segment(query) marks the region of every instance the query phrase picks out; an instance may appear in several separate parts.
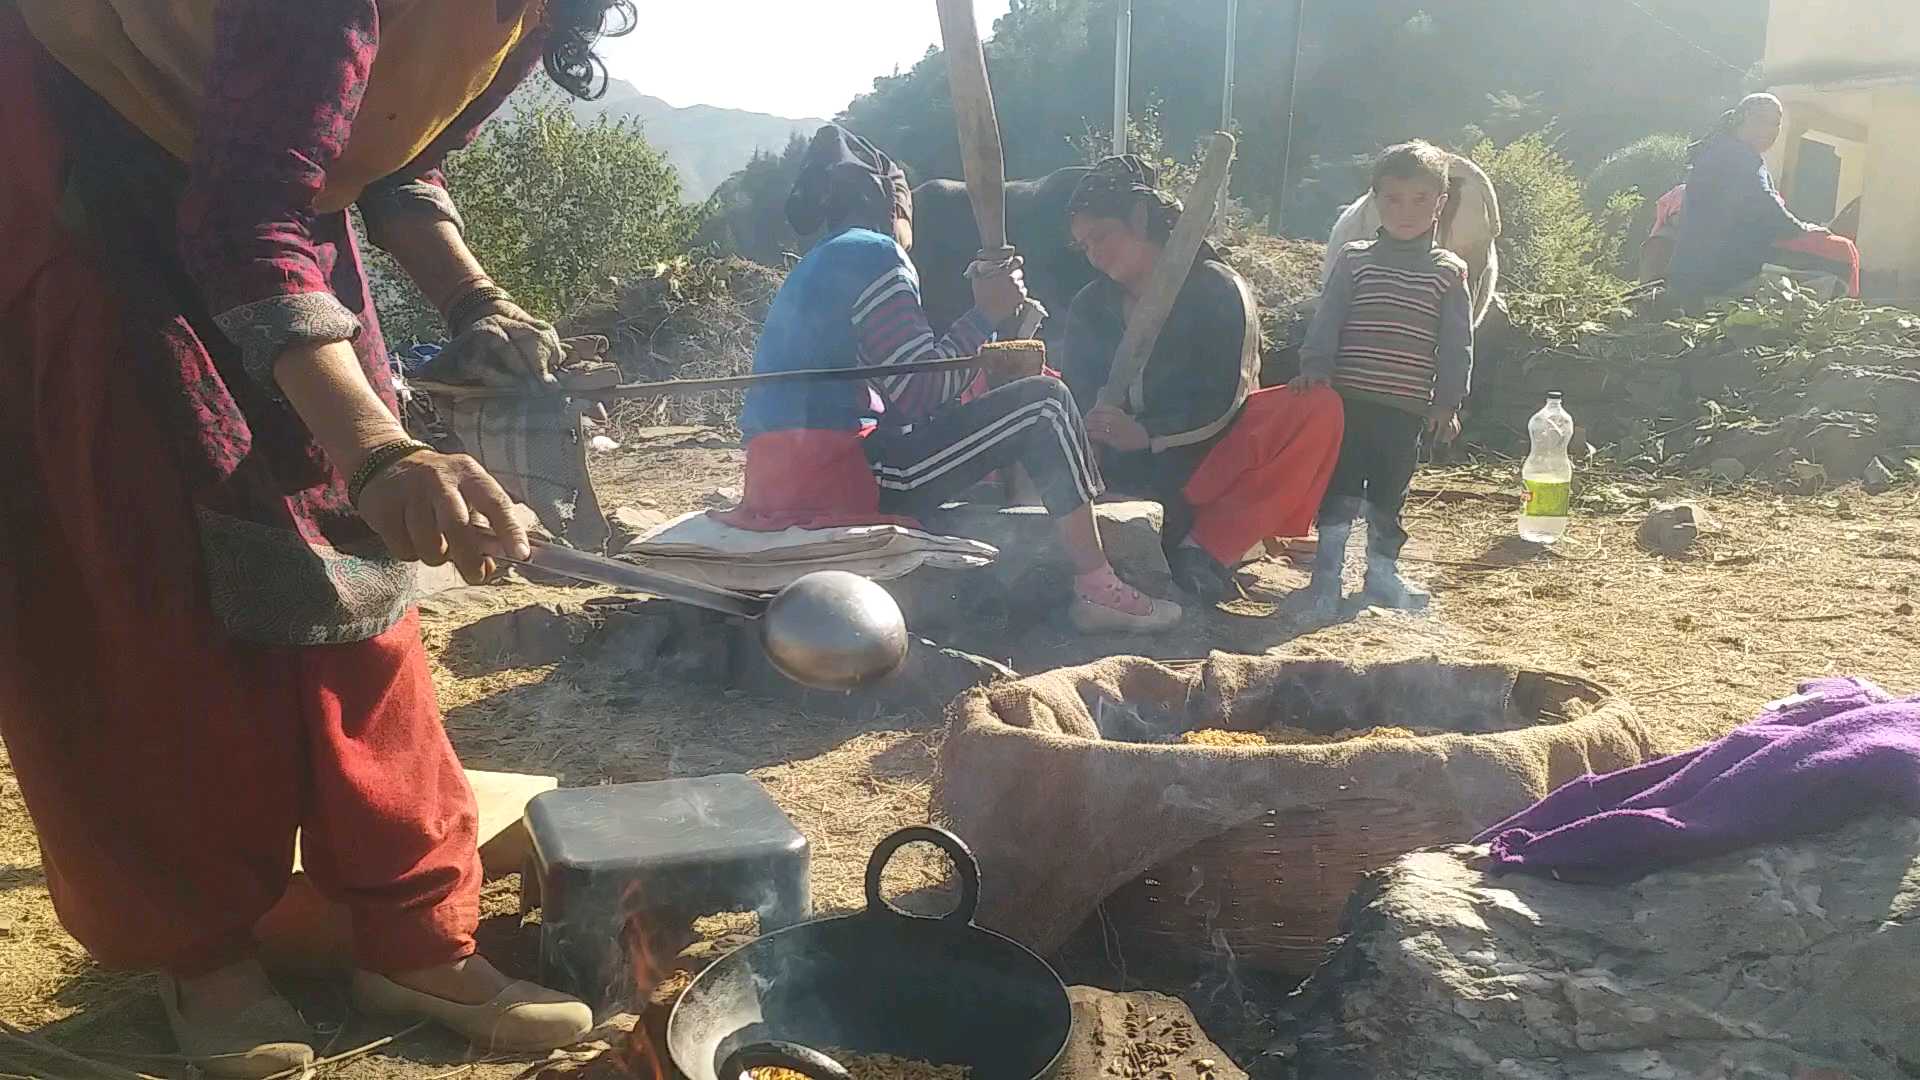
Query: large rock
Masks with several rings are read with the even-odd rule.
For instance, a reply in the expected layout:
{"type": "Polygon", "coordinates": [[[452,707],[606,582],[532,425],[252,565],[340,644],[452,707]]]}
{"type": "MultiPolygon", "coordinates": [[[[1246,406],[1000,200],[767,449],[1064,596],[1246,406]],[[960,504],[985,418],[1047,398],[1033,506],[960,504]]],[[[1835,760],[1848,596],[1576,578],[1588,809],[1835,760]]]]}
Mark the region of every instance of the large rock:
{"type": "Polygon", "coordinates": [[[1468,849],[1416,853],[1367,880],[1349,905],[1347,938],[1298,994],[1304,1011],[1297,1060],[1300,1080],[1445,1080],[1488,1077],[1560,1080],[1630,1077],[1789,1080],[1836,1076],[1865,1080],[1911,1076],[1920,1059],[1920,820],[1875,817],[1821,838],[1749,850],[1615,887],[1577,886],[1524,876],[1490,878],[1467,864],[1468,849]]]}
{"type": "MultiPolygon", "coordinates": [[[[999,604],[1006,619],[1023,626],[1049,611],[1063,607],[1070,593],[1072,572],[1051,518],[1042,507],[996,507],[966,503],[943,512],[928,525],[940,532],[980,540],[998,547],[1000,556],[989,570],[967,572],[986,579],[967,585],[968,604],[976,613],[999,604]]],[[[1142,590],[1161,597],[1173,597],[1172,577],[1161,544],[1162,508],[1156,503],[1145,501],[1115,501],[1096,504],[1096,516],[1105,549],[1118,574],[1142,590]]]]}
{"type": "Polygon", "coordinates": [[[1644,550],[1670,557],[1679,558],[1692,550],[1702,533],[1714,530],[1716,526],[1710,515],[1696,504],[1689,502],[1657,504],[1644,520],[1637,531],[1638,542],[1644,550]]]}
{"type": "Polygon", "coordinates": [[[1889,431],[1904,430],[1920,412],[1920,376],[1909,372],[1840,364],[1825,368],[1809,388],[1806,397],[1807,404],[1823,410],[1842,410],[1873,414],[1879,418],[1881,429],[1889,431]]]}
{"type": "Polygon", "coordinates": [[[1869,462],[1863,474],[1862,481],[1863,489],[1870,494],[1881,494],[1891,489],[1897,481],[1897,477],[1893,470],[1878,457],[1869,462]]]}
{"type": "MultiPolygon", "coordinates": [[[[990,567],[971,569],[924,567],[884,585],[900,605],[910,630],[952,647],[986,655],[1007,657],[1010,637],[1060,618],[1071,596],[1072,572],[1051,519],[1041,507],[999,507],[968,503],[946,509],[926,523],[933,531],[980,540],[998,547],[1000,555],[990,567]]],[[[1121,576],[1150,594],[1174,599],[1175,593],[1161,541],[1162,508],[1147,501],[1119,501],[1095,505],[1097,518],[1106,552],[1121,576]]]]}
{"type": "Polygon", "coordinates": [[[1832,412],[1818,418],[1811,429],[1797,441],[1797,445],[1808,458],[1825,466],[1831,476],[1859,476],[1875,456],[1890,440],[1880,434],[1877,418],[1871,414],[1844,412],[1832,412]]]}

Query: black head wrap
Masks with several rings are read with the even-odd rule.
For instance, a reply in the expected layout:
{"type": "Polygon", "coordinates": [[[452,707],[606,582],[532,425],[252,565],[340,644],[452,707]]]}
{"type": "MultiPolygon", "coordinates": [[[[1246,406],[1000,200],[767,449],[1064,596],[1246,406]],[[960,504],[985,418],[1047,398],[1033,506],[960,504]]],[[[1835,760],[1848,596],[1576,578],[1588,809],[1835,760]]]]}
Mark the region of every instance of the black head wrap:
{"type": "Polygon", "coordinates": [[[786,205],[786,218],[798,234],[809,235],[823,229],[857,225],[886,231],[895,215],[911,219],[913,199],[903,170],[874,145],[834,124],[821,127],[811,142],[786,205]]]}
{"type": "MultiPolygon", "coordinates": [[[[1158,174],[1156,168],[1134,155],[1121,155],[1104,158],[1081,180],[1068,202],[1068,218],[1080,215],[1118,219],[1132,225],[1135,208],[1145,205],[1148,209],[1146,237],[1153,242],[1161,245],[1167,242],[1184,209],[1180,199],[1157,187],[1158,174]]],[[[1210,241],[1202,241],[1196,257],[1201,262],[1220,259],[1220,253],[1210,241]]]]}
{"type": "Polygon", "coordinates": [[[1136,207],[1144,204],[1150,208],[1148,224],[1149,236],[1157,242],[1165,242],[1184,207],[1179,199],[1157,188],[1158,173],[1153,167],[1135,155],[1110,156],[1098,163],[1080,182],[1068,202],[1068,217],[1082,214],[1131,221],[1136,207]]]}

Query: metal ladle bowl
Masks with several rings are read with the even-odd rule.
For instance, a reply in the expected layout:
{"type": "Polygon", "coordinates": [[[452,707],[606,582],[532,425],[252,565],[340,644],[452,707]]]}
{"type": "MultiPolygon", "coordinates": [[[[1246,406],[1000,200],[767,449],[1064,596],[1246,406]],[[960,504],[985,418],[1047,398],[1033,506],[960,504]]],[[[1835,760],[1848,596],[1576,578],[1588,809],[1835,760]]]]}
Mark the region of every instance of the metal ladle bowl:
{"type": "Polygon", "coordinates": [[[867,578],[841,570],[808,573],[767,599],[695,582],[622,561],[536,540],[525,565],[578,580],[637,591],[754,621],[762,647],[775,669],[799,684],[820,690],[849,691],[883,678],[899,668],[906,657],[909,641],[903,615],[890,593],[867,578]]]}
{"type": "Polygon", "coordinates": [[[803,576],[775,595],[758,621],[759,637],[770,662],[783,674],[801,684],[820,689],[851,690],[895,671],[905,659],[909,643],[903,616],[893,596],[870,579],[844,571],[820,571],[803,576]]]}

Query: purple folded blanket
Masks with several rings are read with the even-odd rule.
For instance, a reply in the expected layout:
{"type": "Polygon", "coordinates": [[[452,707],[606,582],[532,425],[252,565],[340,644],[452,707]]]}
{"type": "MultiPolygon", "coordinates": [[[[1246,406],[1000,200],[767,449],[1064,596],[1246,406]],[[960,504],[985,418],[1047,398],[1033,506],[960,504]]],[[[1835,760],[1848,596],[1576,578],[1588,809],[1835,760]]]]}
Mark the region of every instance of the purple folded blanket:
{"type": "Polygon", "coordinates": [[[1496,872],[1528,872],[1570,881],[1620,883],[1670,865],[1826,831],[1873,812],[1920,814],[1920,697],[1897,700],[1864,678],[1830,678],[1804,683],[1796,696],[1768,705],[1757,718],[1713,744],[1617,772],[1572,780],[1530,808],[1480,834],[1475,843],[1490,843],[1496,872]]]}

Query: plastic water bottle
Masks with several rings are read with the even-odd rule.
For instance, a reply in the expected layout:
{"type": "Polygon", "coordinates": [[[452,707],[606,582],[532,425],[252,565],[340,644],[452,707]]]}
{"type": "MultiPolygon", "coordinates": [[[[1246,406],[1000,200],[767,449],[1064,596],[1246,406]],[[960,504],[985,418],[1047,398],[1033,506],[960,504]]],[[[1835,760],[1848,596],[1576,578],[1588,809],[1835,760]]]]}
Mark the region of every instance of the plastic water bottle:
{"type": "Polygon", "coordinates": [[[1552,544],[1563,536],[1567,528],[1573,470],[1568,450],[1574,428],[1573,419],[1563,406],[1561,393],[1551,393],[1542,409],[1533,416],[1529,423],[1531,450],[1522,467],[1522,477],[1526,490],[1526,499],[1518,530],[1521,538],[1534,543],[1552,544]]]}

